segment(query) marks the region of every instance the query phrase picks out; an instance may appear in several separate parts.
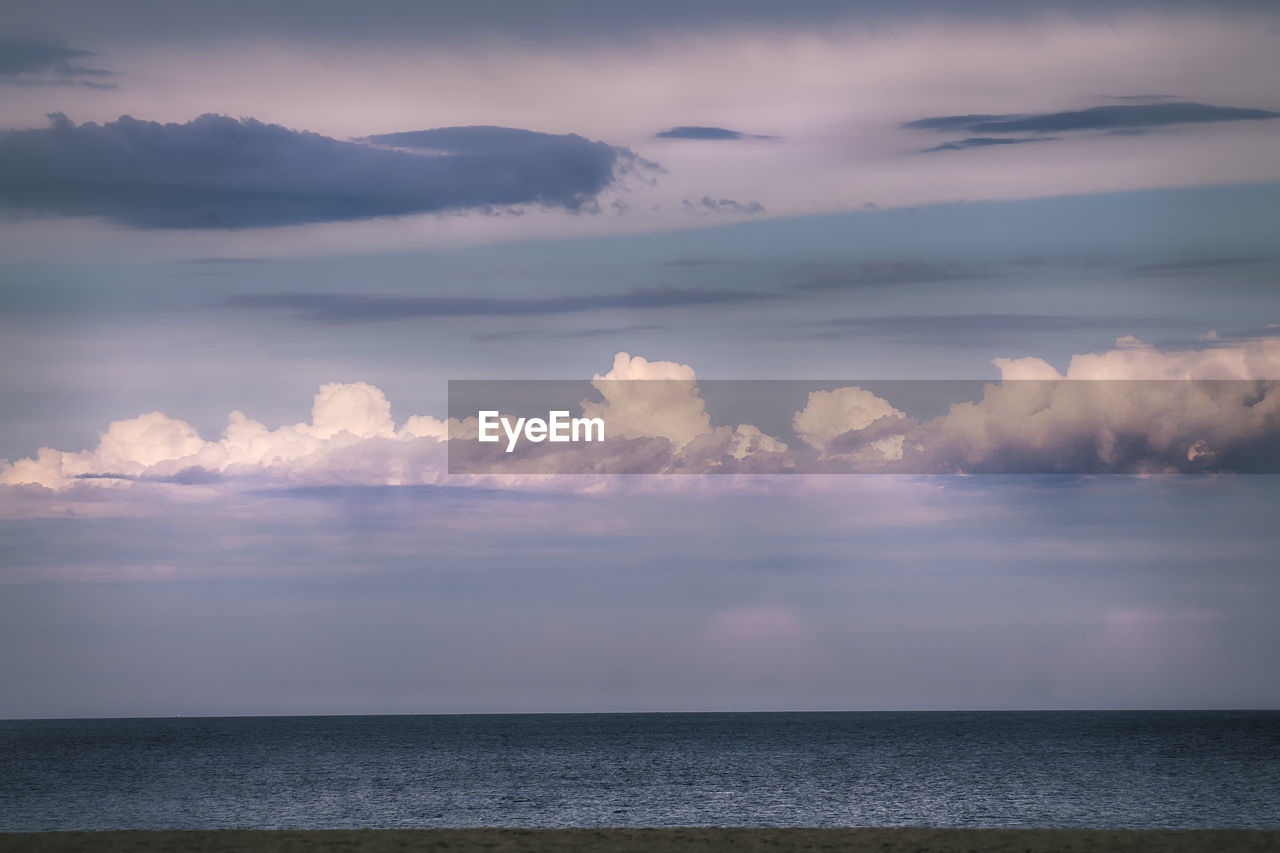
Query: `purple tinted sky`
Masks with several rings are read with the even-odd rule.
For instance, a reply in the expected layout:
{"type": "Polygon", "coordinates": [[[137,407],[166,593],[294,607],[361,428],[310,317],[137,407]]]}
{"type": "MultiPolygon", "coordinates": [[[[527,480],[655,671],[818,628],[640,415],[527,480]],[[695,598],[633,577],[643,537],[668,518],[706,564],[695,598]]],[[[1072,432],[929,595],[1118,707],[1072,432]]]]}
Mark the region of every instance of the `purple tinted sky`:
{"type": "Polygon", "coordinates": [[[996,359],[1041,358],[1060,371],[1099,352],[1129,378],[1224,370],[1234,377],[1277,380],[1274,224],[1280,211],[1280,20],[1267,4],[789,4],[490,4],[370,11],[358,22],[337,5],[137,4],[17,3],[0,34],[0,450],[0,680],[0,717],[198,714],[857,708],[1276,707],[1276,478],[797,478],[475,488],[441,476],[429,446],[449,378],[590,378],[624,351],[724,378],[996,377],[996,359]],[[124,471],[137,480],[76,479],[124,471]]]}

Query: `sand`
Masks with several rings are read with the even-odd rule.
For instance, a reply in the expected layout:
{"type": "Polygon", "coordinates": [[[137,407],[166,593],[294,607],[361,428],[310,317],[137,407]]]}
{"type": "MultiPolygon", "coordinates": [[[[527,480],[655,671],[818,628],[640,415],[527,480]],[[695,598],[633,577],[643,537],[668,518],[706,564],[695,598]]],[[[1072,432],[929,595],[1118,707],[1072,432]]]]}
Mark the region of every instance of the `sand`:
{"type": "Polygon", "coordinates": [[[703,851],[719,853],[762,851],[884,851],[931,853],[1073,853],[1079,851],[1125,851],[1129,853],[1234,853],[1238,851],[1280,851],[1280,831],[1207,830],[1185,831],[1133,830],[1030,830],[891,828],[817,829],[807,828],[763,829],[681,828],[677,829],[580,829],[552,830],[492,829],[454,830],[294,830],[144,831],[0,833],[0,851],[31,851],[35,853],[113,853],[159,851],[182,853],[220,853],[234,851],[279,851],[289,853],[379,853],[383,851],[448,851],[452,853],[516,853],[520,851],[563,851],[567,853],[635,853],[642,851],[703,851]]]}

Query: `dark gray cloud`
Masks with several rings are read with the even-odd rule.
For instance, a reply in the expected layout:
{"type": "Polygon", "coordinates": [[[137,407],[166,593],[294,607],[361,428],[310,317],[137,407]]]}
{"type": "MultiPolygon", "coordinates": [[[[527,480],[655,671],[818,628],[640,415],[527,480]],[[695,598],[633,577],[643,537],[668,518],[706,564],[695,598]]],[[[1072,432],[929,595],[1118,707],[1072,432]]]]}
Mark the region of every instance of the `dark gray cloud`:
{"type": "Polygon", "coordinates": [[[1002,145],[1010,145],[1057,140],[1059,137],[1004,138],[999,137],[971,137],[965,139],[947,142],[931,148],[923,149],[924,153],[952,150],[963,150],[972,148],[1002,145]]]}
{"type": "Polygon", "coordinates": [[[1271,119],[1280,117],[1280,113],[1267,110],[1220,106],[1191,102],[1158,102],[1104,105],[1083,110],[1025,114],[975,114],[929,117],[904,123],[904,128],[946,132],[961,131],[976,134],[1049,133],[1087,130],[1107,131],[1121,129],[1155,128],[1187,124],[1271,119]]]}
{"type": "Polygon", "coordinates": [[[1195,274],[1245,266],[1254,266],[1265,262],[1263,258],[1241,257],[1213,257],[1137,265],[1125,268],[1125,272],[1133,276],[1147,277],[1195,274]]]}
{"type": "Polygon", "coordinates": [[[531,204],[590,211],[596,195],[637,162],[632,152],[572,135],[552,135],[502,128],[449,128],[380,137],[378,145],[340,140],[248,119],[205,115],[184,124],[141,121],[125,115],[115,122],[76,124],[56,113],[49,128],[0,132],[0,206],[19,212],[95,216],[139,228],[247,228],[531,204]],[[431,155],[403,149],[431,147],[431,155]]]}
{"type": "Polygon", "coordinates": [[[94,55],[89,51],[71,48],[57,42],[12,38],[0,38],[0,84],[32,86],[59,85],[74,85],[104,89],[114,89],[117,85],[109,79],[114,72],[84,64],[85,59],[94,55]]]}
{"type": "Polygon", "coordinates": [[[283,309],[295,311],[308,320],[337,324],[429,317],[467,317],[532,316],[576,313],[605,309],[658,309],[730,304],[774,298],[779,295],[767,292],[686,288],[639,288],[613,294],[564,295],[532,298],[513,298],[373,295],[349,293],[311,293],[297,292],[239,295],[223,302],[226,307],[242,309],[283,309]]]}
{"type": "Polygon", "coordinates": [[[663,139],[697,140],[712,141],[728,141],[748,139],[769,139],[774,138],[766,135],[752,134],[746,134],[742,132],[714,126],[678,126],[657,133],[654,138],[663,139]]]}
{"type": "Polygon", "coordinates": [[[701,214],[712,213],[731,213],[752,215],[764,212],[764,207],[759,201],[740,202],[736,200],[724,198],[716,199],[710,196],[704,196],[700,200],[694,201],[687,199],[683,200],[682,207],[687,211],[701,214]]]}
{"type": "Polygon", "coordinates": [[[706,126],[678,126],[655,134],[656,138],[696,140],[738,140],[745,137],[741,132],[718,127],[706,126]]]}
{"type": "Polygon", "coordinates": [[[993,269],[954,262],[939,262],[914,260],[848,263],[806,264],[796,266],[794,273],[799,280],[791,287],[796,290],[812,291],[837,290],[852,288],[969,280],[994,277],[1000,274],[993,269]]]}

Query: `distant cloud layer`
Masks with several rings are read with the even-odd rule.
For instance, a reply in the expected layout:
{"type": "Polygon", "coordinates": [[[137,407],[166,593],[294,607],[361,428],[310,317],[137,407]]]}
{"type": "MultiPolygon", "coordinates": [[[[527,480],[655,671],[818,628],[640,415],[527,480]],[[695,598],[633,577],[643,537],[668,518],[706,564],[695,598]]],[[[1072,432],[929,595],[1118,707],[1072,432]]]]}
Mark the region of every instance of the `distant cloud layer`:
{"type": "MultiPolygon", "coordinates": [[[[1078,131],[1096,131],[1120,133],[1141,133],[1152,129],[1194,124],[1266,120],[1280,117],[1280,113],[1261,109],[1217,106],[1203,103],[1158,101],[1154,102],[1130,102],[1095,107],[1082,110],[1020,114],[972,114],[928,117],[903,123],[905,129],[944,132],[964,132],[976,135],[961,140],[951,141],[925,150],[940,151],[1051,140],[1058,137],[1037,136],[1025,138],[997,136],[1004,134],[1042,134],[1078,131]]],[[[1135,100],[1144,101],[1155,96],[1136,96],[1135,100]]]]}
{"type": "Polygon", "coordinates": [[[55,42],[9,38],[0,38],[0,84],[28,86],[66,86],[73,85],[102,89],[114,89],[117,85],[108,79],[114,75],[112,71],[83,64],[85,59],[94,55],[89,51],[71,48],[55,42]]]}
{"type": "Polygon", "coordinates": [[[219,440],[207,441],[189,424],[156,411],[110,424],[94,449],[70,453],[43,447],[35,457],[0,464],[0,485],[63,489],[126,486],[136,482],[205,489],[233,479],[251,487],[432,485],[588,489],[599,487],[598,476],[623,473],[1048,473],[1075,474],[1245,471],[1272,474],[1280,464],[1280,338],[1264,338],[1215,348],[1162,351],[1125,336],[1110,351],[1074,356],[1064,374],[1039,358],[995,359],[1004,383],[984,385],[979,399],[951,404],[944,414],[928,419],[913,417],[869,389],[852,385],[811,392],[791,420],[799,446],[793,446],[751,424],[714,426],[692,367],[618,353],[610,371],[590,380],[600,399],[581,401],[584,416],[604,418],[613,439],[594,445],[529,445],[533,453],[507,455],[498,447],[476,443],[477,419],[471,416],[443,419],[416,415],[397,425],[383,391],[363,382],[324,384],[316,394],[310,421],[271,429],[236,410],[219,440]],[[596,476],[560,485],[526,477],[570,473],[596,476]],[[1187,382],[1201,379],[1248,381],[1187,382]]]}
{"type": "Polygon", "coordinates": [[[125,115],[115,122],[77,124],[56,113],[49,128],[0,132],[0,206],[24,213],[95,216],[136,228],[250,228],[531,204],[575,210],[592,210],[596,195],[640,162],[630,151],[573,135],[556,135],[499,127],[461,127],[385,135],[354,143],[258,121],[208,114],[183,124],[142,121],[125,115]]]}
{"type": "MultiPolygon", "coordinates": [[[[905,260],[833,264],[800,264],[793,270],[798,280],[781,288],[767,289],[688,287],[637,287],[618,292],[555,294],[528,297],[431,295],[350,292],[332,293],[293,291],[240,294],[225,298],[220,304],[222,308],[253,311],[289,310],[303,320],[336,324],[348,324],[434,317],[513,317],[559,315],[601,310],[616,311],[723,306],[793,298],[801,294],[925,283],[975,280],[999,275],[993,270],[951,262],[905,260]]],[[[705,198],[700,202],[685,201],[685,208],[693,214],[753,214],[764,210],[758,203],[743,204],[732,200],[705,198]]]]}

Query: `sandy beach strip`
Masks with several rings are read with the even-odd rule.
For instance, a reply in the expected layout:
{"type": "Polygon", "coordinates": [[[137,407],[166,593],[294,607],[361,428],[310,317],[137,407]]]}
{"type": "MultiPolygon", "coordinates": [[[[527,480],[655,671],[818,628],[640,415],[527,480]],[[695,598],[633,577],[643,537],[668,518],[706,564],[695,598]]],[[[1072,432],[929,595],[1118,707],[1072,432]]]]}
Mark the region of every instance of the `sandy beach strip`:
{"type": "Polygon", "coordinates": [[[929,828],[692,828],[650,829],[562,829],[208,830],[0,833],[0,850],[39,853],[108,853],[163,851],[178,853],[230,853],[234,851],[280,851],[284,853],[382,853],[386,851],[432,851],[502,853],[640,853],[644,851],[703,851],[721,853],[761,851],[866,851],[905,853],[1072,853],[1076,851],[1123,851],[1129,853],[1226,853],[1253,851],[1280,851],[1280,831],[1202,830],[933,829],[929,828]]]}

